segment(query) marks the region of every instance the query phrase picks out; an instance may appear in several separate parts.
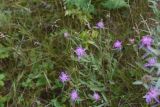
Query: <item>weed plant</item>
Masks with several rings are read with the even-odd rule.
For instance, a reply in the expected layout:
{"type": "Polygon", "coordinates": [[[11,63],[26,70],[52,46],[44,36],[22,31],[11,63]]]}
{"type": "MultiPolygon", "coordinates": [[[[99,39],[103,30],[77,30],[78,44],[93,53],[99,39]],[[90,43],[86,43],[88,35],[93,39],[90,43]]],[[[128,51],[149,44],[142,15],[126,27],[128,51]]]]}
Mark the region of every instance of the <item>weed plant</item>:
{"type": "MultiPolygon", "coordinates": [[[[147,74],[149,78],[151,76],[144,71],[149,69],[142,67],[145,61],[142,57],[146,52],[148,48],[140,48],[141,40],[142,36],[146,35],[150,35],[158,41],[160,28],[159,25],[159,8],[160,2],[157,0],[77,0],[0,0],[0,88],[0,107],[148,107],[148,105],[143,97],[148,90],[139,85],[132,85],[135,84],[141,84],[149,88],[150,84],[145,85],[142,81],[138,81],[147,74]]],[[[151,51],[155,52],[155,49],[159,49],[157,45],[152,45],[151,51]]],[[[159,79],[156,75],[156,80],[153,81],[159,85],[159,79]]],[[[153,100],[152,103],[156,103],[153,100]]]]}

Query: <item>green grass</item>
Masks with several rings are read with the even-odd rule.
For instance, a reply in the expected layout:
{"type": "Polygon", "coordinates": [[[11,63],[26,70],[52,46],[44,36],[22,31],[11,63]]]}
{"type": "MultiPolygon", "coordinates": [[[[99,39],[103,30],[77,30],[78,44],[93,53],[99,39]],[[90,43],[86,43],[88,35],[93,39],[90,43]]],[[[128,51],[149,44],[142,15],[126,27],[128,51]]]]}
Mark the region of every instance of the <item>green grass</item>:
{"type": "Polygon", "coordinates": [[[141,86],[136,86],[132,84],[135,80],[139,80],[143,76],[144,72],[135,62],[140,62],[142,53],[134,50],[134,46],[128,45],[128,38],[135,37],[137,43],[143,35],[150,33],[149,28],[156,24],[150,19],[155,19],[155,16],[148,4],[148,0],[129,0],[129,7],[112,10],[102,8],[99,4],[100,0],[91,1],[95,8],[95,13],[86,13],[80,10],[76,10],[69,9],[65,11],[64,6],[64,2],[60,0],[14,0],[10,1],[6,0],[0,0],[0,31],[6,37],[0,38],[0,71],[1,75],[5,75],[0,91],[0,107],[71,107],[70,97],[69,95],[72,89],[77,89],[81,100],[77,102],[75,107],[108,107],[106,106],[115,107],[147,107],[145,100],[142,98],[146,92],[141,86]],[[80,45],[81,45],[87,49],[88,57],[79,62],[73,50],[80,45]],[[71,75],[71,81],[64,86],[58,79],[61,70],[65,70],[71,75]],[[97,22],[103,19],[105,24],[106,30],[88,29],[86,25],[85,18],[89,22],[91,26],[95,26],[97,22]],[[122,39],[124,48],[121,52],[117,52],[112,49],[113,42],[117,39],[122,39]],[[101,101],[97,102],[94,102],[89,95],[93,94],[93,91],[97,91],[101,96],[101,101]],[[64,31],[68,31],[71,36],[70,38],[64,38],[63,35],[64,31]],[[69,15],[65,16],[66,11],[73,12],[69,15]]]}

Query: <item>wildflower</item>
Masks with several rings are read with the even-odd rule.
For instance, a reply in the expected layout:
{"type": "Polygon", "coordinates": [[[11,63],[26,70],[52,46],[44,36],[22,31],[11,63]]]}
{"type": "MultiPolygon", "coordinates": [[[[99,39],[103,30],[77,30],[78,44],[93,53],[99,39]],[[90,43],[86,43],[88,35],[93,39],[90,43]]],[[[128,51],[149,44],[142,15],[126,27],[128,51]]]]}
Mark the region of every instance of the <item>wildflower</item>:
{"type": "Polygon", "coordinates": [[[85,56],[86,54],[85,50],[87,50],[81,47],[77,47],[75,51],[76,55],[77,53],[78,59],[79,59],[85,56]]]}
{"type": "Polygon", "coordinates": [[[152,88],[148,91],[150,92],[147,92],[145,96],[142,98],[146,98],[146,99],[147,104],[150,104],[153,99],[157,102],[160,103],[159,99],[158,98],[159,94],[160,96],[160,90],[159,90],[156,88],[152,88]]]}
{"type": "Polygon", "coordinates": [[[59,77],[60,81],[64,83],[65,82],[69,81],[70,79],[68,75],[69,74],[64,73],[66,72],[61,72],[60,76],[59,77]]]}
{"type": "Polygon", "coordinates": [[[145,67],[149,67],[154,66],[157,62],[156,58],[151,58],[147,61],[149,62],[144,65],[145,67]]]}
{"type": "Polygon", "coordinates": [[[147,35],[148,36],[143,36],[141,40],[141,45],[147,47],[147,48],[151,46],[153,42],[153,40],[151,36],[147,35]]]}
{"type": "Polygon", "coordinates": [[[69,37],[69,33],[68,32],[64,32],[64,36],[65,38],[69,37]]]}
{"type": "Polygon", "coordinates": [[[100,21],[96,24],[96,28],[101,29],[105,28],[104,27],[104,24],[102,20],[100,21]]]}
{"type": "Polygon", "coordinates": [[[100,99],[100,95],[99,94],[95,92],[93,95],[93,99],[97,101],[100,99]]]}
{"type": "Polygon", "coordinates": [[[113,45],[113,47],[117,49],[121,49],[122,47],[122,42],[120,40],[116,40],[113,45]]]}
{"type": "Polygon", "coordinates": [[[76,101],[79,97],[77,91],[76,90],[72,90],[71,94],[70,95],[72,101],[76,101]]]}
{"type": "Polygon", "coordinates": [[[134,44],[135,40],[134,38],[129,38],[129,42],[132,44],[134,44]]]}

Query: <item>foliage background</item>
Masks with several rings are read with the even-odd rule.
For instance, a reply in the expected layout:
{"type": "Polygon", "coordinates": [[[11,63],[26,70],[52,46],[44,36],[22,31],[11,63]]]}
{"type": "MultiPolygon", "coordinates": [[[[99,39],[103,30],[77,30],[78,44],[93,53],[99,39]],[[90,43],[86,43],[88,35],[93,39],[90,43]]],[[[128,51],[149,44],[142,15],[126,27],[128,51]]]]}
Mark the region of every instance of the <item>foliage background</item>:
{"type": "Polygon", "coordinates": [[[151,34],[151,30],[159,24],[159,9],[156,0],[151,1],[143,0],[65,0],[1,0],[0,3],[0,78],[0,107],[69,107],[72,105],[70,101],[69,94],[71,90],[76,88],[78,91],[81,99],[76,103],[76,107],[108,107],[106,106],[115,107],[147,107],[143,98],[146,91],[140,86],[135,86],[132,84],[135,80],[139,80],[143,76],[144,72],[135,62],[142,62],[141,57],[144,53],[137,49],[137,45],[129,45],[128,39],[131,37],[135,37],[135,43],[138,44],[141,37],[146,34],[151,34]],[[87,57],[78,62],[74,50],[78,45],[81,45],[87,49],[87,57]],[[59,75],[62,70],[66,70],[71,76],[71,81],[64,86],[59,80],[59,75]],[[118,39],[123,40],[123,50],[119,52],[113,51],[113,42],[118,39]],[[101,95],[101,100],[98,102],[93,101],[91,96],[95,90],[101,95]],[[101,20],[102,18],[105,24],[105,29],[101,30],[94,28],[97,22],[101,20]],[[63,32],[68,32],[71,36],[68,38],[64,38],[63,32]],[[152,6],[152,2],[157,4],[153,5],[152,6]],[[90,29],[87,25],[91,25],[90,29]]]}

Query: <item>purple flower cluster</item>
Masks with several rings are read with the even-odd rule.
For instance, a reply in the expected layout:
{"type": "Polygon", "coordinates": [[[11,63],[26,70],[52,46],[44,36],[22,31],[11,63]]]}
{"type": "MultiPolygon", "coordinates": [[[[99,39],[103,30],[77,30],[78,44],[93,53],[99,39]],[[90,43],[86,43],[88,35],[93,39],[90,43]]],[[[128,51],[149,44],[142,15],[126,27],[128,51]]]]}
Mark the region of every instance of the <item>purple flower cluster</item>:
{"type": "Polygon", "coordinates": [[[79,98],[77,90],[72,90],[70,96],[72,101],[75,101],[79,98]]]}
{"type": "Polygon", "coordinates": [[[104,29],[104,24],[102,20],[100,21],[96,24],[96,28],[100,29],[104,29]]]}
{"type": "MultiPolygon", "coordinates": [[[[68,74],[64,72],[61,72],[60,77],[59,75],[59,80],[63,83],[64,83],[70,80],[70,78],[68,74]]],[[[77,90],[76,91],[75,89],[71,91],[70,96],[72,102],[73,100],[73,102],[77,100],[78,98],[79,100],[79,96],[77,90]]],[[[93,99],[96,101],[100,100],[100,95],[99,94],[95,92],[93,95],[93,99]]]]}
{"type": "Polygon", "coordinates": [[[148,35],[144,36],[143,36],[141,40],[141,43],[142,47],[147,47],[148,48],[152,45],[153,41],[152,37],[148,35]]]}
{"type": "MultiPolygon", "coordinates": [[[[152,100],[155,100],[156,102],[160,103],[159,98],[158,98],[160,94],[160,91],[159,90],[155,88],[151,88],[146,94],[144,97],[145,98],[147,103],[150,104],[152,100]]],[[[152,46],[153,40],[151,36],[147,35],[148,36],[143,36],[141,40],[141,46],[148,48],[152,46]]],[[[77,47],[74,51],[76,54],[78,58],[78,60],[79,60],[86,55],[86,49],[81,47],[80,45],[79,47],[77,47]]],[[[68,74],[64,72],[61,72],[60,76],[59,77],[59,78],[62,83],[64,83],[70,80],[70,78],[68,74]]],[[[75,102],[75,101],[79,99],[79,95],[76,89],[75,89],[71,91],[70,96],[71,101],[75,102]]],[[[157,62],[156,58],[150,58],[144,66],[146,67],[150,67],[155,66],[153,65],[157,63],[157,62]]],[[[120,40],[116,40],[113,44],[113,48],[117,50],[121,50],[122,48],[122,41],[120,40]]],[[[101,97],[100,96],[97,92],[94,92],[92,96],[92,97],[95,101],[99,101],[101,97]]],[[[104,28],[104,24],[102,20],[96,24],[96,26],[98,29],[102,29],[104,28]]],[[[135,40],[134,38],[130,38],[129,40],[130,44],[134,44],[135,40]]],[[[68,37],[69,35],[66,31],[64,34],[64,37],[68,37]]]]}
{"type": "MultiPolygon", "coordinates": [[[[155,88],[151,88],[144,97],[145,99],[146,97],[146,101],[149,105],[153,99],[154,100],[159,103],[160,103],[159,97],[160,93],[160,90],[155,88]]],[[[147,36],[143,36],[140,43],[141,43],[141,47],[143,47],[147,49],[148,49],[152,46],[153,42],[153,38],[149,35],[145,35],[147,36]]],[[[157,59],[154,57],[149,59],[148,59],[146,64],[143,66],[147,67],[151,67],[155,65],[157,63],[157,59]]],[[[121,50],[122,48],[122,41],[118,40],[116,40],[113,45],[113,49],[114,48],[118,50],[121,50]]],[[[135,40],[134,38],[130,38],[129,41],[131,44],[134,44],[135,40]]],[[[98,97],[95,93],[94,98],[95,99],[99,99],[96,97],[98,97]]]]}
{"type": "Polygon", "coordinates": [[[156,58],[154,57],[155,58],[150,58],[146,64],[143,66],[147,67],[150,67],[154,66],[157,62],[156,58]]]}
{"type": "MultiPolygon", "coordinates": [[[[153,43],[153,38],[149,35],[145,35],[147,36],[143,36],[141,40],[141,47],[146,47],[147,48],[151,47],[151,46],[153,43]]],[[[113,49],[114,48],[118,50],[121,50],[122,48],[122,41],[118,40],[116,40],[113,45],[113,49]]],[[[130,44],[134,44],[135,40],[134,38],[130,38],[129,40],[130,44]]]]}
{"type": "Polygon", "coordinates": [[[78,59],[80,59],[86,55],[86,51],[85,53],[86,49],[85,49],[80,46],[81,47],[77,47],[75,50],[75,52],[78,57],[78,59]]]}
{"type": "Polygon", "coordinates": [[[155,88],[151,88],[146,94],[144,97],[146,100],[147,104],[149,104],[153,101],[151,100],[154,100],[159,103],[160,103],[160,102],[159,98],[158,98],[160,94],[160,90],[155,88]]]}
{"type": "Polygon", "coordinates": [[[70,79],[67,73],[63,72],[62,71],[59,77],[60,81],[63,83],[69,81],[70,79]]]}
{"type": "Polygon", "coordinates": [[[99,94],[95,92],[93,95],[93,99],[96,101],[100,100],[100,95],[99,94]]]}
{"type": "Polygon", "coordinates": [[[122,41],[118,40],[116,40],[113,45],[114,48],[120,50],[122,47],[122,41]]]}
{"type": "MultiPolygon", "coordinates": [[[[154,101],[158,103],[160,103],[159,97],[160,93],[160,90],[158,88],[152,87],[150,89],[143,98],[147,99],[146,100],[146,103],[149,104],[150,104],[154,101]]],[[[143,36],[141,40],[141,47],[142,47],[146,48],[147,52],[143,57],[145,58],[145,57],[149,55],[150,51],[149,49],[150,49],[153,43],[153,38],[149,35],[145,35],[147,36],[143,36]]],[[[157,62],[157,58],[155,57],[150,58],[148,59],[146,64],[144,64],[144,67],[153,67],[157,62]]]]}

